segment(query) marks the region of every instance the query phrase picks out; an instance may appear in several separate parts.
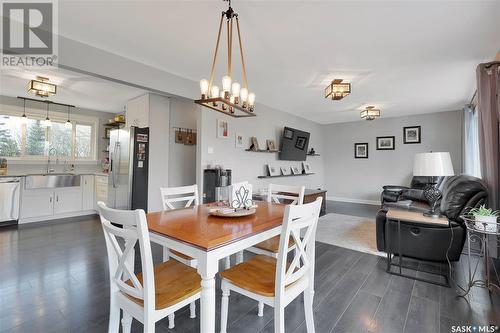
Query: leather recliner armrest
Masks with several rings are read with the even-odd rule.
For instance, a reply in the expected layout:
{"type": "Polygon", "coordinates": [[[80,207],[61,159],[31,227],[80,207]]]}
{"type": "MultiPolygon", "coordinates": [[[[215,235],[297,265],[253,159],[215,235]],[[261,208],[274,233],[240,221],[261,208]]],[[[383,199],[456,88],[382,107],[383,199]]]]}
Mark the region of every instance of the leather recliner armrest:
{"type": "Polygon", "coordinates": [[[406,199],[416,201],[420,201],[427,202],[424,195],[424,190],[418,189],[406,189],[408,190],[404,190],[401,194],[404,199],[406,199]]]}

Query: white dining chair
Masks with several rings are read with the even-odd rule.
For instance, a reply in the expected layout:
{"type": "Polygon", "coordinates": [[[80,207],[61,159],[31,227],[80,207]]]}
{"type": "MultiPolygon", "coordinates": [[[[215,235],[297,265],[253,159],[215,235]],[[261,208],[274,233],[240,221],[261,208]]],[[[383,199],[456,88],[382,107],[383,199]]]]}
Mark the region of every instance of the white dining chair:
{"type": "MultiPolygon", "coordinates": [[[[286,203],[292,205],[299,205],[303,204],[305,190],[305,186],[289,186],[285,185],[269,184],[268,187],[267,202],[272,203],[286,203]]],[[[278,257],[278,253],[280,238],[280,236],[276,236],[259,243],[247,249],[245,249],[253,253],[270,256],[276,258],[278,257]]],[[[258,307],[258,316],[263,317],[264,304],[263,302],[259,302],[258,307]]],[[[243,251],[237,253],[236,264],[243,262],[243,251]]],[[[295,247],[293,240],[289,241],[289,248],[292,249],[295,247]]]]}
{"type": "Polygon", "coordinates": [[[304,306],[307,331],[311,333],[315,332],[313,314],[314,280],[315,245],[316,229],[320,211],[322,198],[318,198],[315,202],[294,206],[290,205],[286,207],[281,231],[278,258],[262,255],[258,255],[249,260],[220,273],[222,293],[221,314],[221,333],[226,333],[230,292],[231,290],[268,305],[274,308],[274,332],[284,333],[284,313],[285,307],[302,293],[304,293],[304,306]],[[294,251],[288,245],[291,237],[295,244],[294,251]],[[293,251],[293,258],[289,263],[287,259],[290,251],[293,251]]]}
{"type": "MultiPolygon", "coordinates": [[[[292,205],[299,205],[303,204],[305,190],[305,186],[289,186],[285,185],[269,184],[268,187],[267,202],[272,203],[284,203],[292,205]]],[[[253,246],[247,249],[249,251],[258,254],[266,255],[277,258],[278,254],[279,242],[280,237],[276,236],[253,246]]],[[[243,258],[239,257],[236,263],[241,263],[243,258]]],[[[293,247],[293,242],[289,245],[293,247]]]]}
{"type": "Polygon", "coordinates": [[[129,333],[131,329],[132,317],[144,324],[143,332],[151,333],[155,331],[155,323],[187,305],[195,302],[201,296],[201,279],[195,269],[174,260],[169,261],[153,266],[153,261],[149,234],[145,212],[141,210],[127,211],[108,208],[103,202],[98,202],[98,207],[105,239],[108,257],[110,280],[110,312],[108,332],[119,333],[120,319],[120,310],[123,310],[122,329],[123,333],[129,333]],[[139,243],[140,260],[141,272],[136,274],[134,270],[136,243],[139,243]]]}
{"type": "MultiPolygon", "coordinates": [[[[161,197],[164,210],[170,210],[182,208],[187,208],[193,205],[199,205],[198,185],[191,185],[188,186],[164,188],[160,188],[161,197]]],[[[197,260],[180,252],[163,247],[163,261],[167,261],[171,257],[180,262],[192,267],[197,267],[197,260]]]]}

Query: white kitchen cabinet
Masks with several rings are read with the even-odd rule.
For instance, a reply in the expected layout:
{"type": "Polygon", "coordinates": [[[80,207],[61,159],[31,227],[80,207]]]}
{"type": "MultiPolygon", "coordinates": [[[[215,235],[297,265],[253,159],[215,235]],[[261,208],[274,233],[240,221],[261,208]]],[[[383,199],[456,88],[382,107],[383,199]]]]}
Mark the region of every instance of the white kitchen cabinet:
{"type": "Polygon", "coordinates": [[[86,211],[95,209],[95,199],[94,175],[82,175],[81,177],[82,199],[82,210],[86,211]]]}
{"type": "Polygon", "coordinates": [[[78,212],[82,210],[82,190],[81,186],[79,187],[72,187],[58,188],[54,190],[54,215],[74,212],[78,212]]]}
{"type": "Polygon", "coordinates": [[[36,189],[32,190],[24,190],[22,194],[21,211],[20,218],[41,217],[53,215],[54,203],[53,205],[54,197],[54,191],[51,189],[36,189]]]}
{"type": "Polygon", "coordinates": [[[141,128],[145,127],[149,127],[149,115],[150,105],[149,94],[146,94],[130,100],[126,103],[126,127],[136,126],[141,128]]]}
{"type": "Polygon", "coordinates": [[[96,211],[97,209],[97,202],[101,201],[105,203],[106,204],[108,204],[108,176],[106,175],[96,175],[95,178],[95,201],[94,199],[95,207],[96,211]]]}

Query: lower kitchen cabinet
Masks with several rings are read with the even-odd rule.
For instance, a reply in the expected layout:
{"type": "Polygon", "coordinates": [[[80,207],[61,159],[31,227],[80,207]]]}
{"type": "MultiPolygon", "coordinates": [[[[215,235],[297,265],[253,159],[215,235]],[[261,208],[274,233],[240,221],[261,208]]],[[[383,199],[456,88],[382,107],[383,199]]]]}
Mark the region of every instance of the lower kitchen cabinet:
{"type": "Polygon", "coordinates": [[[20,218],[43,217],[53,215],[54,203],[54,189],[35,189],[33,190],[24,190],[22,194],[21,211],[20,218]]]}
{"type": "Polygon", "coordinates": [[[54,205],[54,214],[61,214],[74,212],[78,212],[82,210],[82,187],[68,187],[66,188],[58,188],[54,190],[54,198],[55,196],[54,205]]]}
{"type": "Polygon", "coordinates": [[[55,188],[23,189],[21,192],[21,207],[19,223],[27,223],[90,214],[95,213],[96,208],[95,204],[98,198],[106,202],[107,196],[107,181],[107,177],[101,175],[97,181],[93,175],[81,175],[80,186],[55,188]]]}
{"type": "Polygon", "coordinates": [[[94,175],[82,175],[81,181],[82,193],[82,210],[86,211],[95,209],[95,194],[94,179],[94,175]]]}

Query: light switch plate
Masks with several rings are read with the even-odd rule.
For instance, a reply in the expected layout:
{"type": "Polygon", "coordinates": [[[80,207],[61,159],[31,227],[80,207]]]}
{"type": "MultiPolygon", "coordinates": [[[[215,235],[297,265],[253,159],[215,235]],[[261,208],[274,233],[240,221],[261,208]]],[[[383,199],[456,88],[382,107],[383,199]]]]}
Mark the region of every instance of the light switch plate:
{"type": "Polygon", "coordinates": [[[212,147],[208,147],[208,149],[207,153],[209,154],[213,154],[214,152],[214,148],[212,147]]]}

